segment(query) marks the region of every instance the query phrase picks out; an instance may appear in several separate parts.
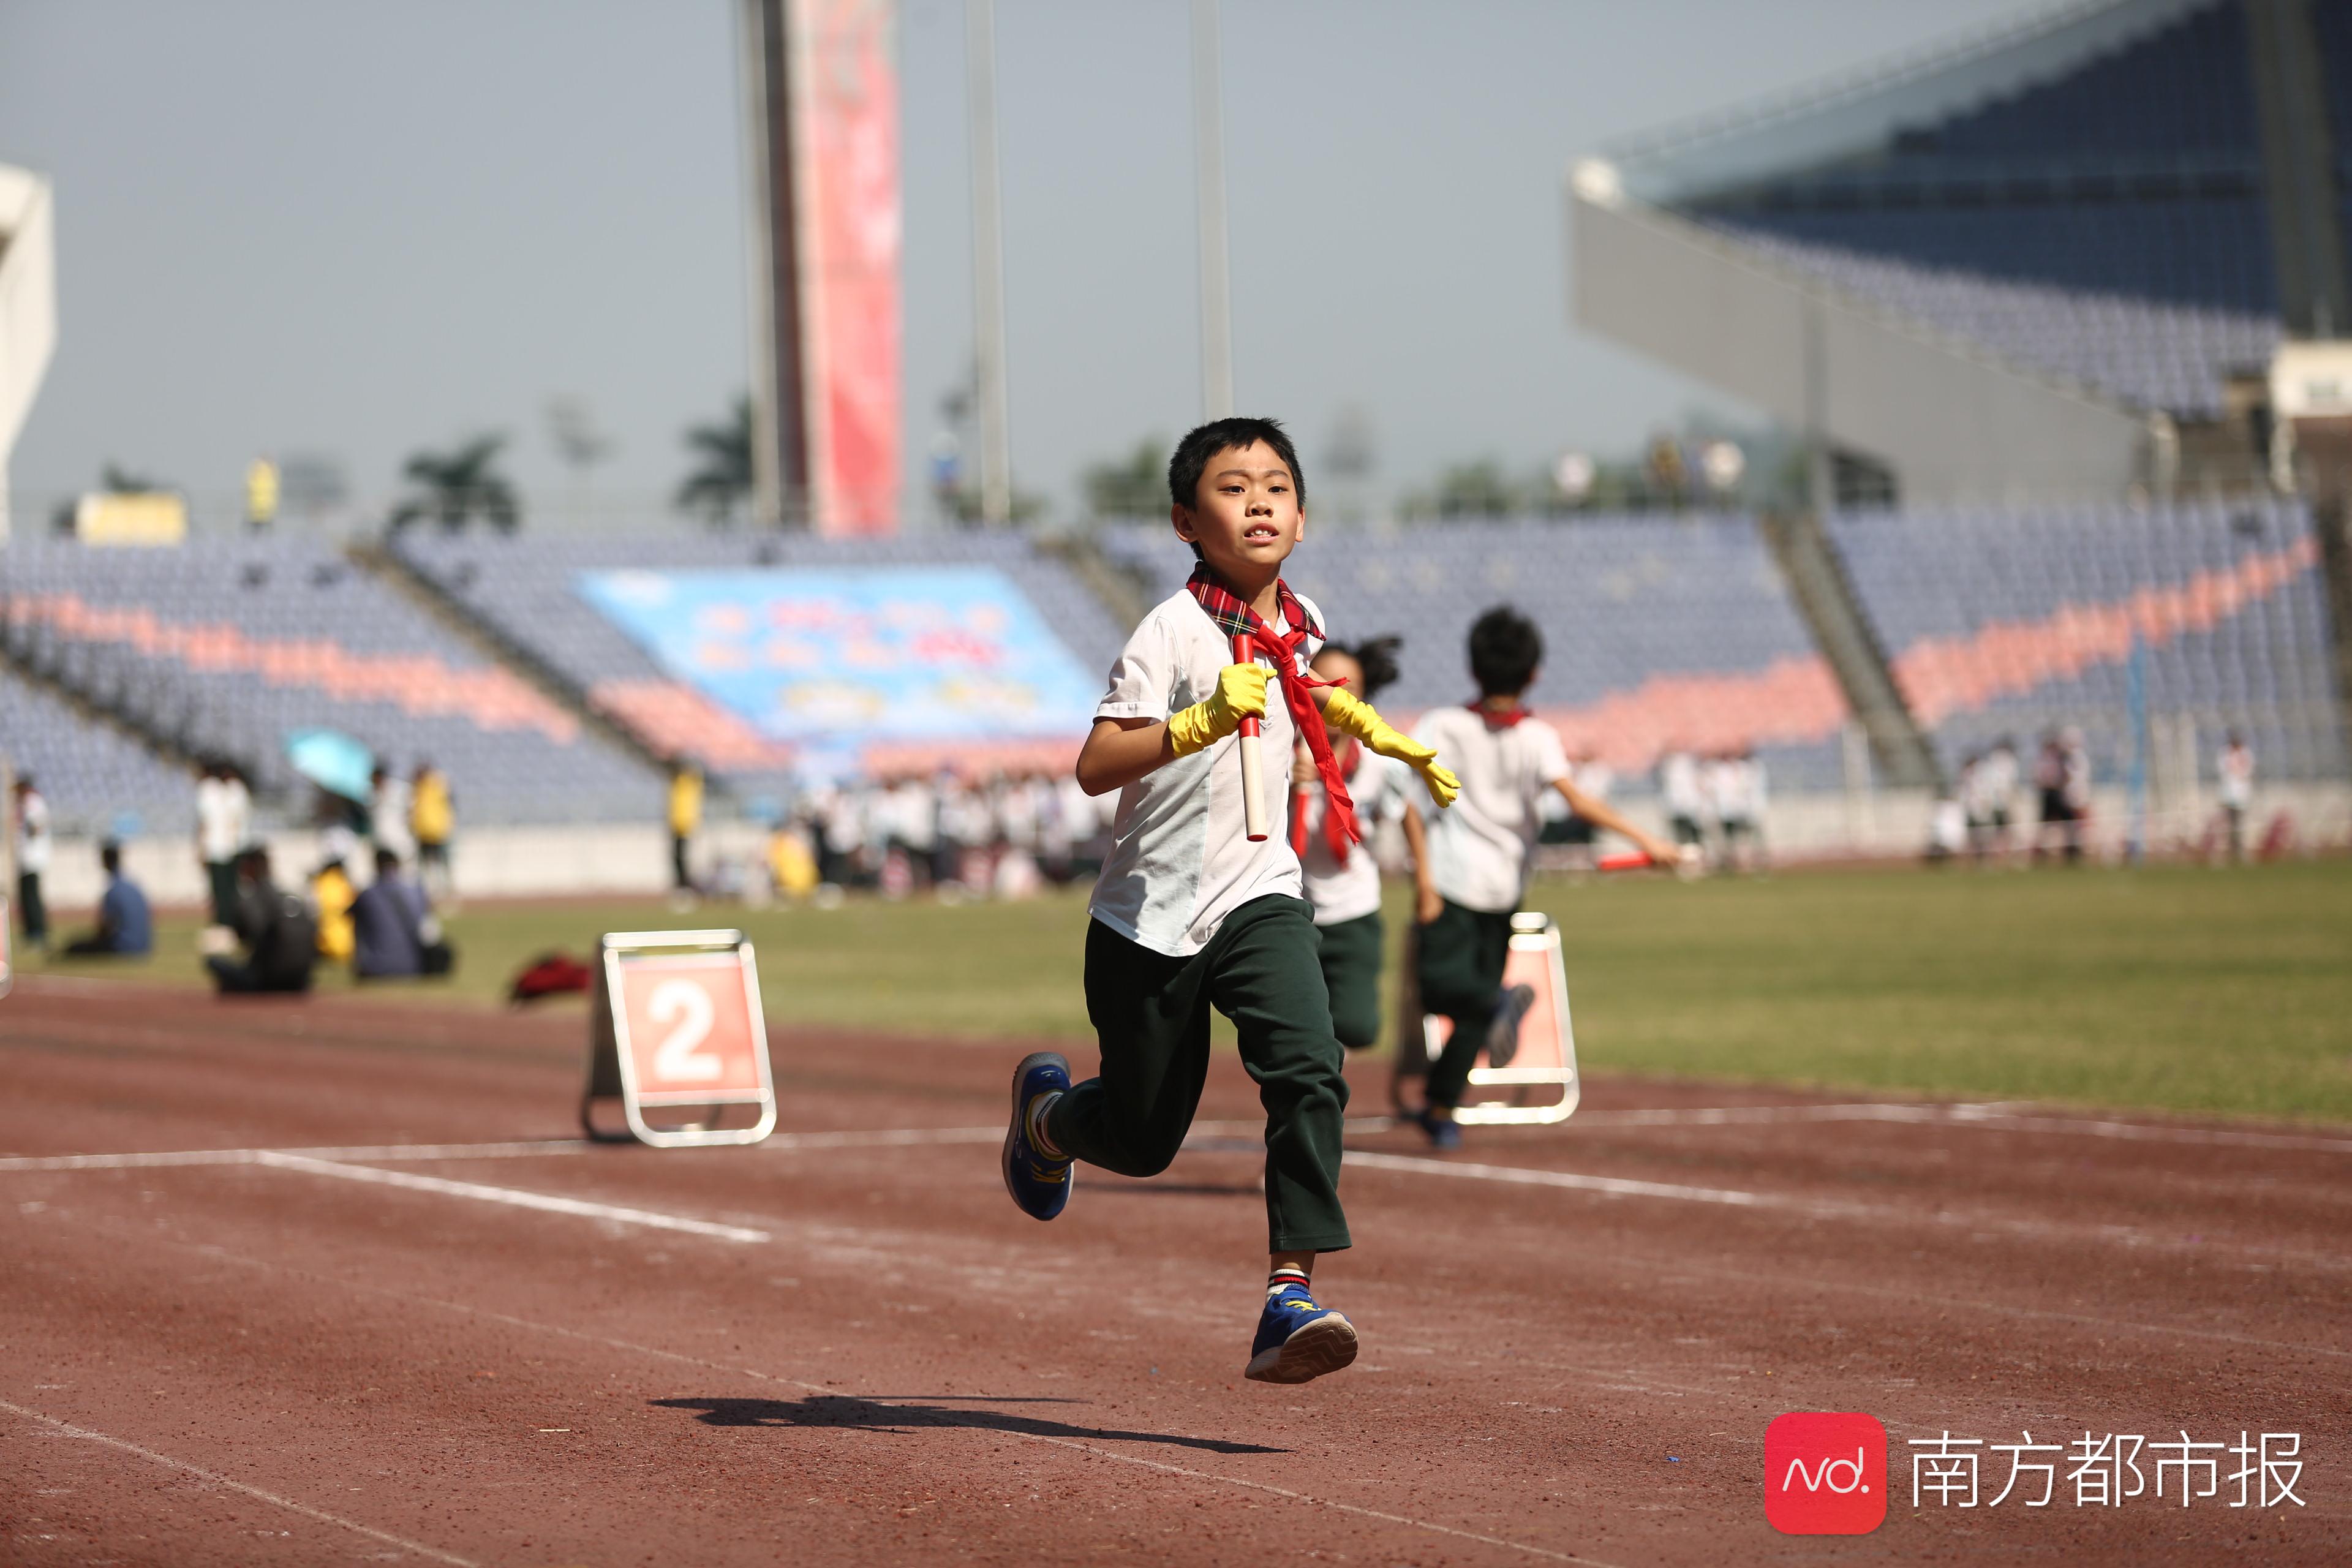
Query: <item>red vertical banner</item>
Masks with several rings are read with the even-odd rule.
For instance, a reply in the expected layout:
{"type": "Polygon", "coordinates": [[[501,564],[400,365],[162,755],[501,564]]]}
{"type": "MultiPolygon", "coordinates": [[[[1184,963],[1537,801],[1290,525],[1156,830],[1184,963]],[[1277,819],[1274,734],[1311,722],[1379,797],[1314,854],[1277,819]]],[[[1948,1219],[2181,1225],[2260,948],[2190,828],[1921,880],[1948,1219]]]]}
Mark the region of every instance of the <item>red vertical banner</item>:
{"type": "Polygon", "coordinates": [[[827,534],[888,534],[898,526],[901,438],[899,266],[901,230],[894,0],[793,0],[797,68],[794,95],[803,193],[798,225],[806,337],[803,369],[815,528],[827,534]]]}

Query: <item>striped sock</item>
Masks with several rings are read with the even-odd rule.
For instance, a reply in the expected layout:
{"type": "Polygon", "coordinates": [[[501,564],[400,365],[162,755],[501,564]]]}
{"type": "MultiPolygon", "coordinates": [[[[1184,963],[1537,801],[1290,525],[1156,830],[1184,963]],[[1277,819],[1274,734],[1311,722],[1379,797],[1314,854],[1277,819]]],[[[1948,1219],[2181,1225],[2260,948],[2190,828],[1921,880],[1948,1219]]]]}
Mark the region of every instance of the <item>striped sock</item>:
{"type": "Polygon", "coordinates": [[[1294,1265],[1278,1267],[1270,1274],[1265,1294],[1270,1298],[1285,1289],[1295,1289],[1304,1291],[1310,1289],[1309,1276],[1305,1269],[1294,1265]]]}
{"type": "Polygon", "coordinates": [[[1026,1134],[1033,1147],[1047,1158],[1056,1160],[1066,1158],[1061,1150],[1052,1142],[1045,1131],[1046,1119],[1054,1106],[1063,1095],[1061,1090],[1034,1097],[1026,1114],[1026,1134]]]}

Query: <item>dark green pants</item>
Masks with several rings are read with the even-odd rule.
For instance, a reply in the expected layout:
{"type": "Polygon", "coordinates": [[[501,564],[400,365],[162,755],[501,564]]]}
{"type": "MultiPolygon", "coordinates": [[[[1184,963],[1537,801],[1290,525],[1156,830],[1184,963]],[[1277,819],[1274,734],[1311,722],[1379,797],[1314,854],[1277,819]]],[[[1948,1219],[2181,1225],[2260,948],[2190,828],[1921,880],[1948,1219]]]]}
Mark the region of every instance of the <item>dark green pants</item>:
{"type": "Polygon", "coordinates": [[[1511,913],[1473,910],[1447,900],[1437,919],[1418,928],[1417,978],[1423,1009],[1449,1017],[1454,1029],[1441,1056],[1429,1071],[1426,1093],[1432,1106],[1457,1107],[1469,1073],[1484,1044],[1487,1026],[1500,1000],[1511,932],[1511,913]]]}
{"type": "Polygon", "coordinates": [[[1376,1044],[1381,1029],[1380,976],[1383,960],[1384,931],[1381,914],[1377,910],[1357,919],[1317,927],[1321,967],[1328,995],[1334,1031],[1344,1047],[1361,1049],[1376,1044]]]}
{"type": "Polygon", "coordinates": [[[1170,957],[1132,942],[1098,922],[1089,922],[1085,975],[1087,1005],[1101,1047],[1100,1076],[1075,1085],[1053,1108],[1045,1129],[1052,1142],[1078,1160],[1131,1177],[1154,1175],[1171,1164],[1192,1122],[1209,1062],[1211,1006],[1234,1021],[1244,1066],[1258,1085],[1266,1117],[1266,1193],[1270,1251],[1344,1249],[1351,1244],[1337,1190],[1347,1089],[1318,961],[1318,942],[1307,903],[1273,895],[1252,900],[1229,915],[1205,949],[1187,958],[1170,957]]]}

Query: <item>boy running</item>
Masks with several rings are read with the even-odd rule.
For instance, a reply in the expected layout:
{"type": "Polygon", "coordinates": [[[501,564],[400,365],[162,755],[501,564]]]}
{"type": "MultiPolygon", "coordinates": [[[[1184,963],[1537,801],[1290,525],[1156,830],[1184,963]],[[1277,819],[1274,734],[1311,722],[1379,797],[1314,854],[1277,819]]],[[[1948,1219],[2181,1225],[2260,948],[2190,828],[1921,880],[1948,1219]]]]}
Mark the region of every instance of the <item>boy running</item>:
{"type": "Polygon", "coordinates": [[[1211,1006],[1234,1020],[1242,1059],[1265,1105],[1270,1279],[1245,1376],[1297,1384],[1348,1365],[1357,1353],[1354,1326],[1314,1300],[1308,1280],[1317,1254],[1351,1244],[1337,1190],[1347,1089],[1297,855],[1279,829],[1255,843],[1246,837],[1237,732],[1244,718],[1260,720],[1263,797],[1282,800],[1293,744],[1304,732],[1341,825],[1353,836],[1352,809],[1322,721],[1415,767],[1442,805],[1456,787],[1432,751],[1400,734],[1340,689],[1310,687],[1305,667],[1325,640],[1320,614],[1281,583],[1281,566],[1304,534],[1303,488],[1294,446],[1274,420],[1227,418],[1196,428],[1179,444],[1169,467],[1172,525],[1200,560],[1191,582],[1147,615],[1116,663],[1075,773],[1089,795],[1121,791],[1110,847],[1091,900],[1084,977],[1089,1015],[1099,1037],[1100,1076],[1075,1085],[1059,1053],[1034,1053],[1016,1068],[1002,1173],[1023,1212],[1046,1221],[1063,1211],[1077,1159],[1129,1176],[1151,1176],[1169,1166],[1188,1131],[1207,1070],[1211,1006]],[[1234,662],[1235,635],[1274,663],[1234,662]],[[1267,700],[1269,673],[1279,681],[1282,701],[1267,700]]]}
{"type": "MultiPolygon", "coordinates": [[[[1353,843],[1340,831],[1311,756],[1302,746],[1293,764],[1291,842],[1302,863],[1305,897],[1312,908],[1335,1031],[1342,1045],[1353,1051],[1375,1045],[1381,1030],[1379,984],[1385,947],[1380,870],[1367,845],[1353,843]]],[[[1381,755],[1334,727],[1328,734],[1360,826],[1399,817],[1413,868],[1420,907],[1433,915],[1439,900],[1429,872],[1423,826],[1411,805],[1411,769],[1396,759],[1381,755]]],[[[1402,639],[1391,636],[1353,646],[1328,642],[1311,661],[1313,673],[1365,702],[1399,676],[1394,655],[1402,639]]]]}
{"type": "Polygon", "coordinates": [[[1415,737],[1454,760],[1462,782],[1460,803],[1428,829],[1428,854],[1440,908],[1423,916],[1418,933],[1417,975],[1423,1008],[1451,1018],[1454,1031],[1427,1079],[1427,1105],[1419,1121],[1434,1146],[1458,1148],[1462,1137],[1454,1114],[1479,1052],[1499,1068],[1516,1053],[1519,1026],[1535,996],[1530,986],[1503,987],[1513,915],[1521,905],[1539,827],[1537,802],[1542,791],[1556,788],[1577,816],[1624,836],[1659,864],[1675,864],[1677,847],[1639,828],[1612,806],[1575,787],[1558,732],[1528,715],[1521,698],[1536,679],[1543,652],[1541,635],[1531,622],[1507,605],[1488,610],[1472,626],[1468,658],[1480,696],[1466,707],[1435,709],[1418,724],[1415,737]]]}

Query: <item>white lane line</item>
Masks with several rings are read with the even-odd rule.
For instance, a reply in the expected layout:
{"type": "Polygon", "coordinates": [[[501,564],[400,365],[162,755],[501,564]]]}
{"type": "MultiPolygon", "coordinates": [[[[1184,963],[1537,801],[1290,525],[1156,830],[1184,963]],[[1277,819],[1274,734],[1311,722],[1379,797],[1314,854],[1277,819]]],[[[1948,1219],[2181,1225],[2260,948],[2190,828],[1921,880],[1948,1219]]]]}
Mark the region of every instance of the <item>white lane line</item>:
{"type": "Polygon", "coordinates": [[[1739,1190],[1700,1187],[1556,1171],[1502,1166],[1349,1150],[1343,1156],[1344,1164],[1378,1169],[1589,1191],[1614,1196],[1646,1196],[1738,1206],[1784,1206],[1790,1200],[1739,1190]]]}
{"type": "Polygon", "coordinates": [[[613,1222],[688,1233],[748,1245],[771,1241],[768,1232],[647,1211],[508,1188],[383,1170],[264,1150],[257,1155],[255,1163],[274,1168],[613,1222]]]}
{"type": "Polygon", "coordinates": [[[0,1173],[105,1169],[244,1164],[252,1163],[258,1152],[248,1149],[219,1150],[0,1158],[0,1173]]]}
{"type": "Polygon", "coordinates": [[[2352,1153],[2352,1138],[2191,1128],[2014,1112],[1996,1104],[1920,1105],[1873,1102],[1807,1106],[1763,1106],[1581,1111],[1570,1125],[1600,1127],[1717,1126],[1792,1122],[1877,1121],[2047,1134],[2065,1134],[2143,1142],[2352,1153]]]}
{"type": "MultiPolygon", "coordinates": [[[[0,1158],[0,1173],[82,1170],[247,1164],[258,1162],[264,1154],[373,1163],[433,1162],[572,1155],[595,1152],[601,1145],[581,1138],[501,1142],[312,1147],[267,1150],[257,1148],[11,1157],[0,1158]]],[[[1002,1140],[1005,1129],[1000,1124],[989,1127],[866,1130],[774,1134],[755,1148],[776,1152],[850,1148],[993,1143],[1002,1140]]]]}
{"type": "Polygon", "coordinates": [[[0,1398],[0,1408],[49,1427],[67,1437],[95,1442],[122,1451],[310,1519],[343,1529],[404,1551],[458,1568],[478,1568],[469,1560],[416,1542],[252,1486],[121,1438],[71,1424],[0,1398]]]}

